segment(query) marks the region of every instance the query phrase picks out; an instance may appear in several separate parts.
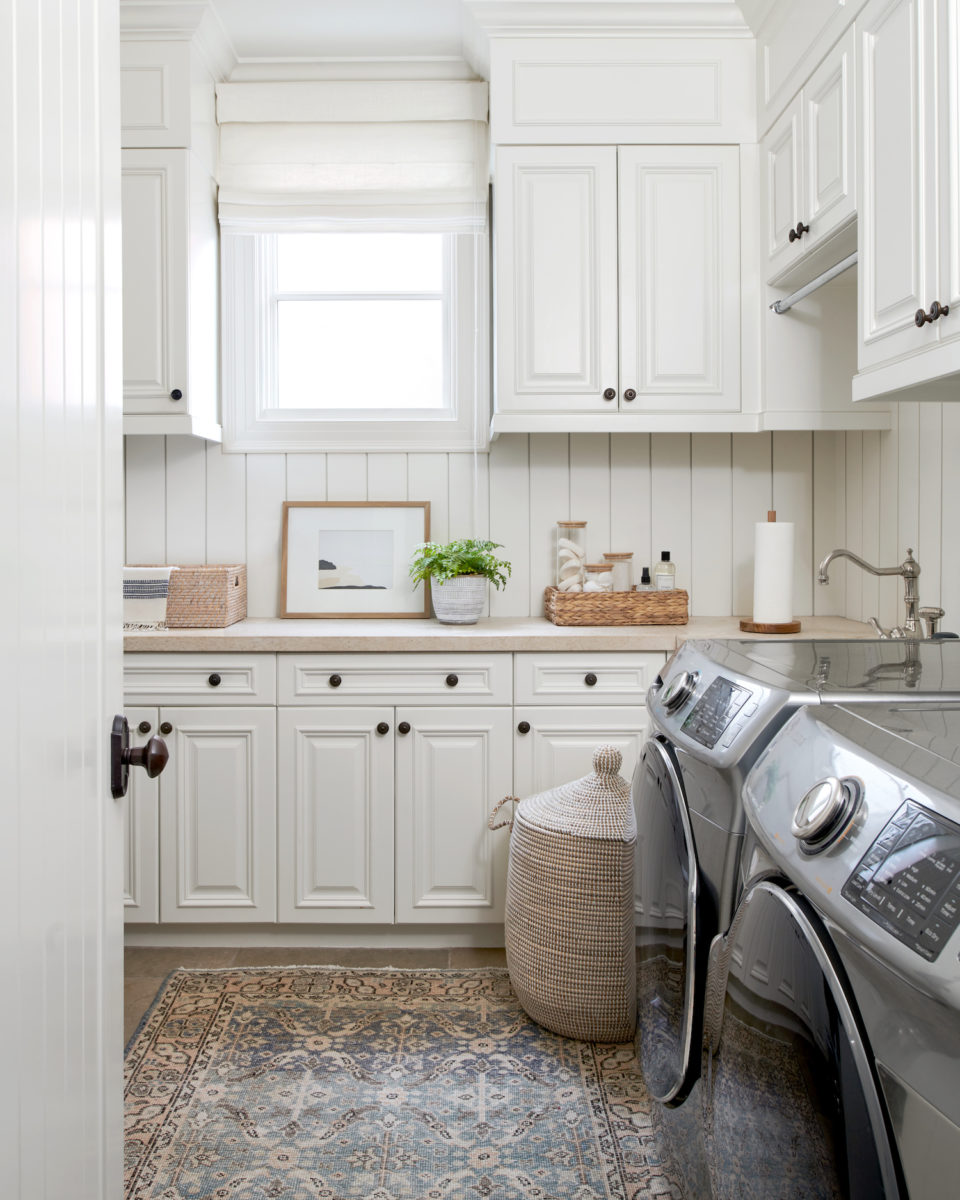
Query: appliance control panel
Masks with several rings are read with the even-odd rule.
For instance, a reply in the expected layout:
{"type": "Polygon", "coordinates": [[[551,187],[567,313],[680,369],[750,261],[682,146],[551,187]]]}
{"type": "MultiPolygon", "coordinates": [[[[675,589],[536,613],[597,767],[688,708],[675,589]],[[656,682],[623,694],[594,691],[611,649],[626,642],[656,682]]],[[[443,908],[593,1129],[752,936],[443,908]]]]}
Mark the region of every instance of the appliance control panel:
{"type": "Polygon", "coordinates": [[[843,887],[841,895],[859,910],[927,961],[934,962],[960,922],[960,827],[908,799],[884,827],[843,887]]]}
{"type": "Polygon", "coordinates": [[[683,732],[702,745],[712,750],[724,736],[723,745],[729,745],[742,728],[742,724],[732,725],[737,716],[748,718],[758,707],[752,699],[754,693],[748,688],[741,686],[722,676],[717,676],[710,684],[688,714],[681,727],[683,732]]]}

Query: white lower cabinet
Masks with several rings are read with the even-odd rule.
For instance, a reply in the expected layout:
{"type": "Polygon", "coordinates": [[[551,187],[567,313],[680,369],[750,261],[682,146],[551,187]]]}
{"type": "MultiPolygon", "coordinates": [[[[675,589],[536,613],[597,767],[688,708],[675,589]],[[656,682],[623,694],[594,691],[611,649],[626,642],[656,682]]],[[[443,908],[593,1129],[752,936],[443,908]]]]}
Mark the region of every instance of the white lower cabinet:
{"type": "MultiPolygon", "coordinates": [[[[123,897],[125,921],[157,923],[159,915],[159,778],[150,779],[142,769],[130,771],[128,792],[123,801],[123,897]]],[[[159,717],[157,708],[138,707],[125,709],[131,735],[131,744],[139,746],[158,731],[159,717]]]]}
{"type": "Polygon", "coordinates": [[[394,919],[394,709],[389,707],[299,708],[281,707],[278,720],[279,769],[278,782],[278,919],[282,922],[389,923],[394,919]]]}
{"type": "Polygon", "coordinates": [[[507,707],[450,707],[440,708],[401,708],[397,710],[396,867],[396,919],[398,923],[493,923],[503,921],[508,840],[489,831],[487,821],[496,802],[513,791],[511,728],[512,710],[507,707]]]}
{"type": "Polygon", "coordinates": [[[521,798],[541,792],[591,773],[594,750],[601,744],[614,745],[624,755],[620,774],[629,783],[646,737],[648,723],[646,707],[640,706],[566,708],[558,706],[523,706],[515,709],[514,760],[516,795],[521,798]]]}
{"type": "Polygon", "coordinates": [[[160,708],[160,723],[171,755],[160,782],[160,921],[166,923],[203,922],[272,922],[276,920],[276,708],[160,708]]]}
{"type": "Polygon", "coordinates": [[[128,922],[161,924],[488,925],[503,921],[509,837],[487,827],[492,808],[506,795],[526,796],[587,774],[597,745],[609,742],[623,751],[622,775],[630,779],[648,726],[643,695],[664,656],[650,653],[461,655],[439,664],[439,655],[403,655],[279,656],[281,705],[275,704],[276,659],[270,655],[135,655],[127,662],[127,698],[146,702],[126,710],[135,746],[159,731],[171,756],[157,781],[133,770],[125,810],[124,905],[128,922]]]}

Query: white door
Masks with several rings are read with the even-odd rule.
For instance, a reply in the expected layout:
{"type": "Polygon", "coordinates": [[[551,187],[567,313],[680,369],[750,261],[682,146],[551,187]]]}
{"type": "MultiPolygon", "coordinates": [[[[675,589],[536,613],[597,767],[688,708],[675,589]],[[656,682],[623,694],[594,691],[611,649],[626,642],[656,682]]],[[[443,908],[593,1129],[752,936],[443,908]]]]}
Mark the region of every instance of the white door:
{"type": "Polygon", "coordinates": [[[798,244],[805,253],[851,222],[856,215],[855,160],[855,98],[853,85],[855,62],[855,34],[852,26],[803,88],[803,198],[801,221],[810,227],[798,244]]]}
{"type": "Polygon", "coordinates": [[[230,708],[160,708],[161,730],[171,755],[160,781],[160,907],[162,922],[272,922],[276,920],[276,709],[238,706],[230,708]]]}
{"type": "Polygon", "coordinates": [[[515,709],[515,792],[521,799],[582,777],[591,772],[594,752],[602,744],[612,745],[621,750],[623,761],[620,774],[629,783],[646,737],[648,719],[646,707],[638,706],[596,707],[523,706],[515,709]]]}
{"type": "Polygon", "coordinates": [[[0,359],[6,368],[0,415],[0,499],[2,503],[0,621],[4,686],[0,727],[0,911],[3,915],[3,986],[0,990],[0,1089],[0,1190],[6,1200],[119,1200],[121,1193],[122,932],[121,805],[111,798],[108,753],[111,718],[121,710],[121,439],[118,33],[116,0],[78,0],[65,7],[47,0],[10,0],[0,7],[0,163],[0,359]]]}
{"type": "Polygon", "coordinates": [[[726,146],[622,147],[619,153],[620,318],[620,363],[621,409],[631,411],[708,412],[740,410],[740,225],[738,148],[726,146]]]}
{"type": "Polygon", "coordinates": [[[124,411],[133,414],[155,413],[166,414],[185,411],[187,403],[188,254],[187,227],[187,151],[182,149],[127,149],[122,155],[123,273],[124,314],[123,327],[124,411]],[[178,400],[171,395],[178,390],[182,393],[178,400]]]}
{"type": "Polygon", "coordinates": [[[615,147],[504,147],[497,151],[495,191],[496,257],[497,403],[498,411],[577,412],[615,411],[617,407],[617,160],[615,147]]]}
{"type": "Polygon", "coordinates": [[[511,709],[504,707],[451,707],[443,708],[399,708],[396,765],[396,919],[398,923],[493,923],[503,921],[508,840],[489,831],[487,821],[495,803],[512,791],[512,744],[511,709]],[[400,723],[410,726],[404,734],[400,723]]]}
{"type": "Polygon", "coordinates": [[[394,916],[394,708],[343,707],[280,708],[278,719],[278,918],[281,922],[392,923],[394,916]]]}
{"type": "Polygon", "coordinates": [[[799,95],[787,108],[761,142],[761,167],[763,175],[763,202],[765,221],[765,245],[766,265],[765,276],[768,281],[777,280],[802,254],[802,239],[796,239],[797,226],[801,222],[802,172],[803,166],[802,143],[802,104],[799,95]]]}
{"type": "MultiPolygon", "coordinates": [[[[133,770],[130,774],[127,796],[121,801],[123,812],[124,879],[123,896],[125,921],[133,923],[156,923],[159,919],[159,777],[151,779],[143,770],[133,770]]],[[[140,746],[158,732],[159,716],[157,708],[128,708],[124,711],[129,724],[131,745],[140,746]]]]}
{"type": "Polygon", "coordinates": [[[937,263],[936,212],[936,137],[928,110],[933,98],[931,5],[923,0],[870,0],[858,19],[859,56],[857,66],[859,95],[859,286],[861,327],[860,370],[921,349],[937,340],[939,321],[917,328],[914,317],[918,309],[928,310],[936,297],[937,263]]]}

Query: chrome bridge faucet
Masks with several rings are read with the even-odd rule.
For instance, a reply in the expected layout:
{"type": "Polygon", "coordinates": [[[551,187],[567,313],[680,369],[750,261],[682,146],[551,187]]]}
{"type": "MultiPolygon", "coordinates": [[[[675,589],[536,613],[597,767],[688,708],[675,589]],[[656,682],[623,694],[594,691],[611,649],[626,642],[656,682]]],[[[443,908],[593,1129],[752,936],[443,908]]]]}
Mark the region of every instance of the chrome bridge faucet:
{"type": "Polygon", "coordinates": [[[921,569],[919,563],[914,559],[912,548],[908,548],[906,559],[900,565],[892,567],[875,567],[853,552],[846,549],[836,549],[827,554],[819,565],[817,580],[822,586],[829,582],[828,567],[833,560],[842,557],[848,558],[862,569],[876,576],[901,575],[904,580],[904,599],[906,614],[903,624],[888,630],[883,628],[875,617],[870,617],[869,622],[881,639],[924,638],[921,621],[927,625],[926,637],[932,637],[938,632],[939,622],[945,613],[939,608],[920,608],[917,582],[921,569]]]}

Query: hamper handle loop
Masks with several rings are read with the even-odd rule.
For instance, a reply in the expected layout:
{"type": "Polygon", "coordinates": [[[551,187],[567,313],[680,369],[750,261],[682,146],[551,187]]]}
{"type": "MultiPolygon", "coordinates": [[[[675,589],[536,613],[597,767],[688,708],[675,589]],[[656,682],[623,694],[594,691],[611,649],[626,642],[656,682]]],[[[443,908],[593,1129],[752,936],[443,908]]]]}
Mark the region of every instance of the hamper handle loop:
{"type": "Polygon", "coordinates": [[[512,830],[514,822],[513,815],[507,820],[495,822],[494,819],[499,811],[505,804],[509,803],[518,804],[520,798],[510,795],[497,802],[488,819],[488,829],[493,830],[508,826],[512,830]]]}

